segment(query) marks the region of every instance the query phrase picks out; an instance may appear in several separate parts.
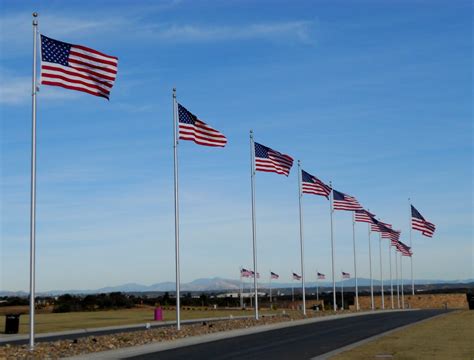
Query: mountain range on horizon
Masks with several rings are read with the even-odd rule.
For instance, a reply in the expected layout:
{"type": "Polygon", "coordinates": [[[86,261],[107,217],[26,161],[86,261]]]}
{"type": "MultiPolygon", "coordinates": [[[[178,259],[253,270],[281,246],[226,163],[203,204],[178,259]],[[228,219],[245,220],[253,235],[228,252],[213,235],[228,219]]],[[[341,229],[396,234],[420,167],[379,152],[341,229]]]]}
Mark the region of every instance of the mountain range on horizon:
{"type": "MultiPolygon", "coordinates": [[[[144,285],[136,283],[129,283],[116,286],[108,286],[97,289],[77,290],[72,289],[68,290],[59,290],[43,291],[37,292],[38,296],[69,294],[88,294],[118,292],[175,292],[175,282],[168,282],[157,283],[150,285],[144,285]]],[[[227,279],[215,277],[213,278],[200,278],[187,283],[181,283],[181,292],[226,291],[238,291],[240,288],[240,280],[227,279]]],[[[470,284],[474,283],[474,279],[456,280],[425,280],[415,280],[415,285],[448,284],[470,284]]],[[[271,288],[290,288],[293,286],[295,289],[300,287],[300,281],[288,282],[282,282],[274,281],[271,288]]],[[[29,292],[21,291],[16,291],[0,290],[0,296],[26,296],[29,292]]],[[[363,287],[370,286],[370,279],[364,278],[358,278],[358,286],[363,287]]],[[[243,282],[244,289],[249,289],[253,287],[253,280],[246,278],[243,282]]],[[[321,288],[325,288],[332,287],[332,281],[320,281],[317,285],[321,288]]],[[[344,280],[344,287],[355,287],[355,278],[344,280]]],[[[310,281],[305,284],[307,288],[312,288],[316,287],[316,281],[310,281]]],[[[259,282],[259,288],[266,289],[270,286],[268,282],[259,282]]],[[[373,279],[374,286],[380,286],[380,280],[373,279]]],[[[409,286],[412,282],[408,279],[404,279],[405,286],[409,286]]],[[[384,279],[384,285],[389,285],[389,280],[384,279]]],[[[336,286],[341,287],[341,281],[337,281],[336,286]]]]}

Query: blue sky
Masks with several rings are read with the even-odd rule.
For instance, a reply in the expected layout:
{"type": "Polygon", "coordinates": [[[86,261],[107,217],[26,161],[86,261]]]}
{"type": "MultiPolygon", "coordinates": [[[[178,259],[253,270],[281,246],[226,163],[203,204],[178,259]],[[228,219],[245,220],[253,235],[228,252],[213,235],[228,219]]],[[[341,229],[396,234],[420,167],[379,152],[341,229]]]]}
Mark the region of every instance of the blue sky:
{"type": "MultiPolygon", "coordinates": [[[[0,1],[1,226],[0,290],[24,290],[28,289],[29,239],[29,203],[31,114],[31,11],[38,11],[41,33],[62,41],[85,45],[119,58],[119,72],[110,101],[59,88],[42,86],[38,98],[37,247],[37,290],[88,289],[131,282],[150,284],[174,279],[173,186],[171,89],[176,85],[180,102],[230,139],[225,149],[206,148],[190,142],[180,142],[181,247],[182,281],[215,276],[237,278],[239,266],[252,268],[248,131],[253,128],[257,141],[301,160],[304,169],[357,198],[366,207],[402,231],[402,240],[408,242],[408,198],[438,228],[433,240],[413,232],[416,278],[473,278],[473,224],[472,31],[472,6],[470,1],[225,1],[0,1]]],[[[289,177],[258,172],[256,188],[259,272],[279,272],[281,281],[288,281],[292,270],[299,271],[297,176],[294,168],[289,177]]],[[[306,277],[314,281],[316,269],[330,275],[329,203],[322,197],[307,196],[303,199],[306,277]]],[[[350,212],[335,212],[336,269],[352,272],[352,229],[350,212]]],[[[368,277],[367,227],[357,223],[356,232],[359,276],[368,277]]],[[[378,274],[378,240],[373,242],[374,270],[378,274]]],[[[384,275],[388,278],[388,249],[383,241],[384,275]]]]}

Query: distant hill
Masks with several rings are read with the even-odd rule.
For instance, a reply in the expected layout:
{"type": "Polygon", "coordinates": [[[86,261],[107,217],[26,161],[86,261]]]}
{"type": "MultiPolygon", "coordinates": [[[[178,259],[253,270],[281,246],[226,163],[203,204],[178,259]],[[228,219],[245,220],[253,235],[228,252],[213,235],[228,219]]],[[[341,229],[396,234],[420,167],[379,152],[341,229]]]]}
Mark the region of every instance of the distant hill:
{"type": "MultiPolygon", "coordinates": [[[[171,292],[175,291],[175,282],[160,282],[148,286],[136,283],[131,283],[115,286],[109,286],[97,289],[77,290],[55,290],[37,293],[37,295],[58,295],[67,293],[72,294],[86,294],[99,293],[122,292],[131,292],[135,293],[144,292],[171,292]]],[[[186,292],[217,291],[238,291],[240,288],[240,280],[227,279],[215,277],[213,278],[200,278],[188,283],[181,283],[181,291],[186,292]]],[[[469,287],[474,287],[474,279],[467,279],[465,280],[454,280],[450,281],[444,280],[416,280],[414,284],[428,286],[437,284],[440,287],[454,287],[457,285],[469,285],[469,287]]],[[[272,288],[283,288],[300,287],[300,281],[286,282],[273,281],[272,288]]],[[[20,291],[16,292],[12,291],[0,290],[0,296],[27,296],[28,292],[20,291]]],[[[370,279],[364,278],[358,278],[358,284],[361,288],[370,286],[370,279]]],[[[253,288],[253,280],[249,279],[245,279],[243,283],[245,289],[253,288]]],[[[355,287],[355,279],[348,279],[344,281],[344,287],[355,287]]],[[[328,281],[322,281],[317,284],[322,288],[328,288],[332,287],[332,282],[328,281]]],[[[307,288],[316,287],[316,282],[310,281],[305,283],[307,288]]],[[[269,283],[259,281],[259,287],[264,288],[268,288],[269,283]]],[[[373,286],[380,286],[380,281],[374,279],[373,286]]],[[[407,287],[412,283],[409,279],[404,280],[407,287]]],[[[389,284],[389,280],[384,279],[384,285],[389,284]]],[[[340,287],[342,282],[338,281],[335,286],[340,287]]]]}

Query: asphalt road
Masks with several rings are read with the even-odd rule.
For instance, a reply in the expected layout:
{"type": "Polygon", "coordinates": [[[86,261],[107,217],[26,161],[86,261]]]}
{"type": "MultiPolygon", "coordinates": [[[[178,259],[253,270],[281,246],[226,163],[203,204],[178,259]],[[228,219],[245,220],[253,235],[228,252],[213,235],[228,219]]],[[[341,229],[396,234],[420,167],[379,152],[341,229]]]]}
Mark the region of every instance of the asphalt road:
{"type": "Polygon", "coordinates": [[[379,334],[386,331],[437,315],[442,314],[444,310],[422,310],[418,311],[384,313],[347,318],[273,330],[265,332],[190,346],[128,358],[144,360],[155,359],[165,360],[180,359],[257,359],[261,360],[270,359],[289,359],[293,360],[300,359],[308,359],[379,334]]]}

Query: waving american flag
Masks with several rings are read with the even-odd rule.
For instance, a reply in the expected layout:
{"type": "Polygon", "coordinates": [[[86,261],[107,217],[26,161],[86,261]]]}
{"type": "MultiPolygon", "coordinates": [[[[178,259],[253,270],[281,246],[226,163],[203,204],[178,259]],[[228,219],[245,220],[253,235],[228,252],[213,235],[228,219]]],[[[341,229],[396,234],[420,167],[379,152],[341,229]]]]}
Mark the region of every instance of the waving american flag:
{"type": "Polygon", "coordinates": [[[331,188],[316,177],[301,169],[302,173],[302,192],[304,193],[324,196],[328,198],[331,192],[331,188]]]}
{"type": "Polygon", "coordinates": [[[221,133],[200,120],[193,114],[180,104],[178,104],[179,132],[179,139],[193,141],[199,145],[219,147],[223,147],[226,145],[227,141],[226,137],[221,133]]]}
{"type": "Polygon", "coordinates": [[[413,205],[411,205],[412,221],[412,229],[416,230],[421,231],[424,236],[431,237],[433,236],[436,228],[434,224],[424,219],[424,218],[419,212],[413,205]]]}
{"type": "Polygon", "coordinates": [[[265,146],[255,142],[255,169],[258,171],[269,172],[273,172],[284,175],[288,176],[291,168],[293,164],[293,158],[288,155],[284,154],[265,146]]]}
{"type": "Polygon", "coordinates": [[[41,35],[41,84],[62,87],[68,89],[80,91],[108,99],[116,78],[118,65],[118,58],[81,45],[75,45],[60,41],[41,35]]]}
{"type": "Polygon", "coordinates": [[[334,190],[333,191],[333,206],[335,210],[344,210],[349,211],[362,210],[363,208],[359,203],[356,198],[338,191],[334,190]]]}

